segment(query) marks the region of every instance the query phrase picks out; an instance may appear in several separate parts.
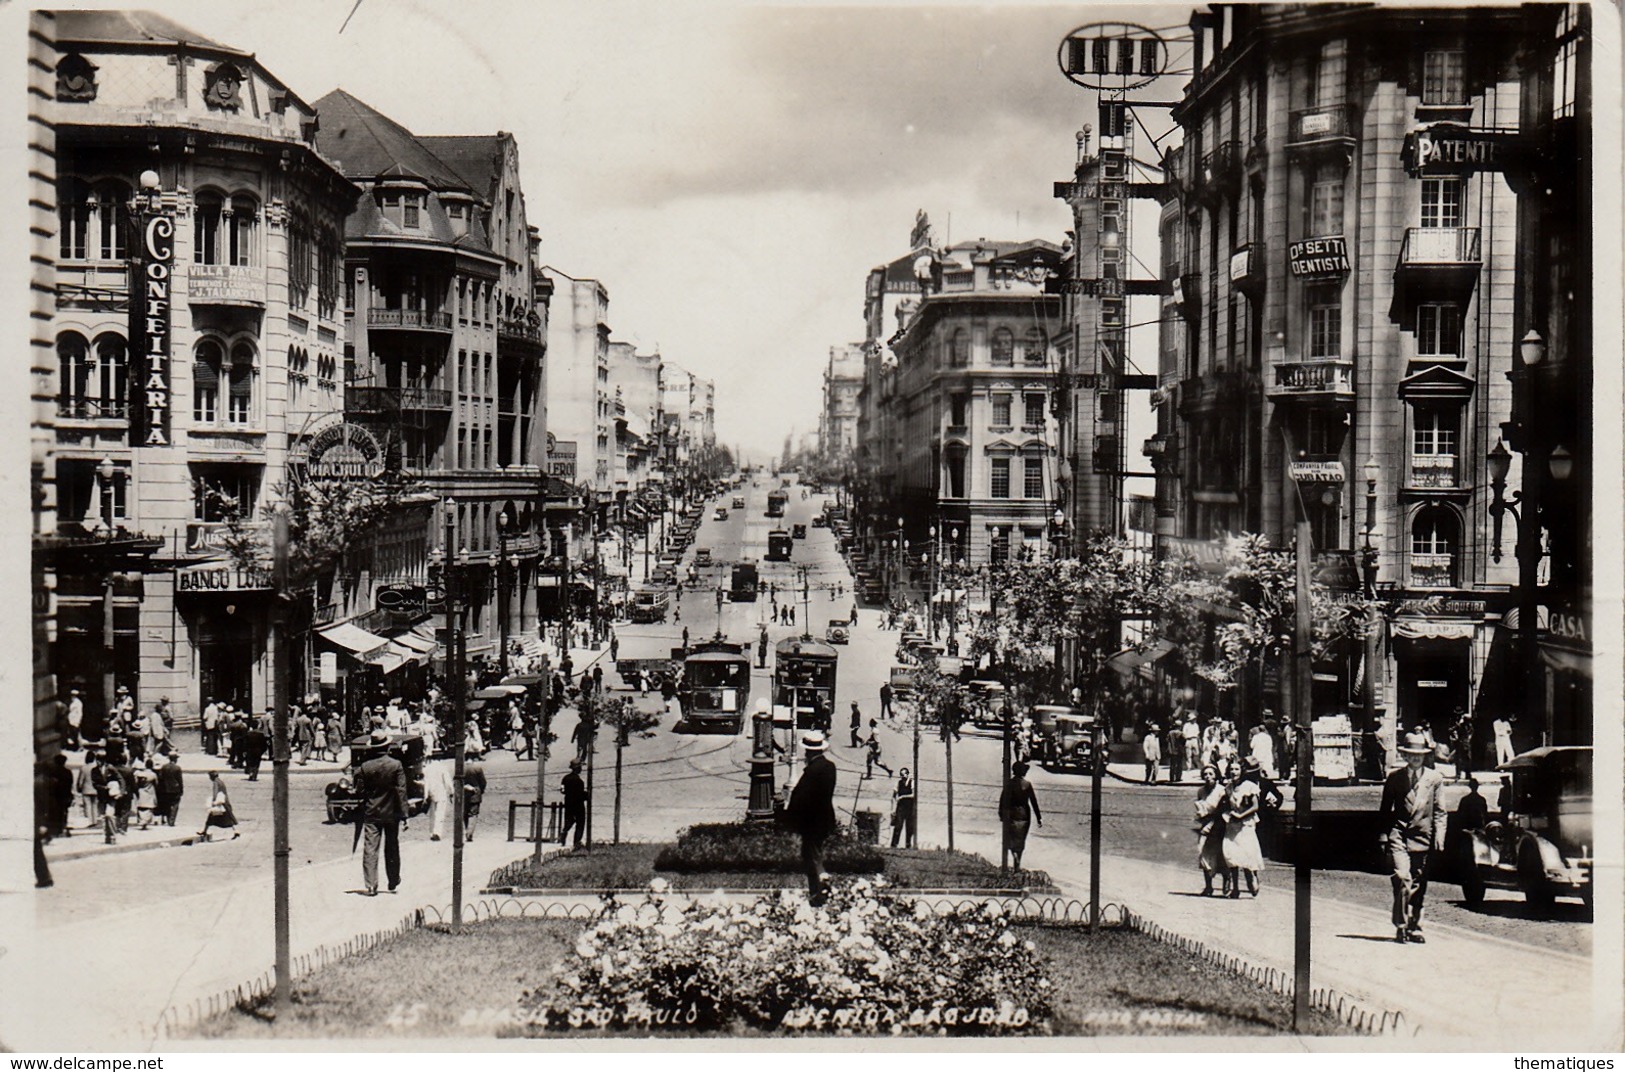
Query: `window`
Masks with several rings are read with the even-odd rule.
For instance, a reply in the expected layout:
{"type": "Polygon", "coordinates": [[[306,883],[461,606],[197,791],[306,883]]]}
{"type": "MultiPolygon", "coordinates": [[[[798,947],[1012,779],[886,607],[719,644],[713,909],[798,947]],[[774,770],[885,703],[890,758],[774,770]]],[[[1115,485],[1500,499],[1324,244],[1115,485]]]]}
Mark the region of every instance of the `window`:
{"type": "Polygon", "coordinates": [[[418,198],[414,196],[409,196],[404,199],[402,214],[402,223],[404,227],[417,230],[420,226],[420,203],[418,198]]]}
{"type": "Polygon", "coordinates": [[[90,220],[93,209],[94,199],[89,186],[80,179],[64,178],[59,182],[58,191],[59,235],[59,254],[62,260],[82,260],[87,258],[87,235],[90,229],[90,220]]]}
{"type": "Polygon", "coordinates": [[[248,342],[238,342],[232,349],[232,358],[228,373],[227,423],[245,425],[252,422],[253,382],[255,371],[255,350],[248,342]]]}
{"type": "Polygon", "coordinates": [[[1452,587],[1455,582],[1456,551],[1459,541],[1459,525],[1455,516],[1449,509],[1442,507],[1432,507],[1421,510],[1413,524],[1411,542],[1411,568],[1413,583],[1419,587],[1452,587]]]}
{"type": "Polygon", "coordinates": [[[1024,397],[1024,426],[1042,426],[1045,421],[1045,395],[1041,393],[1026,393],[1024,397]]]}
{"type": "Polygon", "coordinates": [[[990,559],[993,564],[1001,564],[1008,561],[1010,548],[1010,532],[1008,528],[997,527],[990,529],[990,559]]]}
{"type": "Polygon", "coordinates": [[[948,473],[949,497],[962,499],[965,495],[965,453],[963,449],[957,449],[949,448],[946,457],[948,473]]]}
{"type": "Polygon", "coordinates": [[[1426,228],[1455,228],[1462,226],[1463,210],[1463,189],[1461,180],[1456,177],[1423,178],[1421,194],[1421,227],[1426,228]]]}
{"type": "MultiPolygon", "coordinates": [[[[343,245],[337,227],[323,226],[320,230],[316,243],[317,267],[318,315],[324,318],[332,318],[336,315],[340,280],[344,276],[343,245]]],[[[353,307],[353,292],[347,296],[353,307]]]]}
{"type": "Polygon", "coordinates": [[[92,186],[82,180],[66,177],[58,185],[59,253],[63,260],[122,260],[127,256],[129,187],[117,181],[106,181],[92,186]]]}
{"type": "Polygon", "coordinates": [[[88,357],[88,345],[82,336],[72,332],[60,334],[57,339],[59,374],[58,414],[64,417],[87,417],[95,415],[90,382],[91,367],[88,357]]]}
{"type": "Polygon", "coordinates": [[[1461,352],[1461,320],[1459,307],[1453,303],[1420,305],[1417,310],[1417,351],[1419,355],[1449,357],[1458,357],[1461,352]]]}
{"type": "Polygon", "coordinates": [[[226,263],[238,266],[246,266],[252,263],[252,254],[258,218],[258,209],[255,201],[245,196],[238,196],[231,200],[228,218],[225,222],[227,240],[226,263]]]}
{"type": "Polygon", "coordinates": [[[102,417],[123,417],[127,411],[129,394],[127,354],[125,340],[118,335],[104,334],[96,340],[96,365],[97,393],[96,407],[102,417]]]}
{"type": "Polygon", "coordinates": [[[1456,105],[1466,103],[1466,91],[1464,74],[1463,51],[1458,48],[1426,51],[1423,58],[1423,80],[1422,103],[1426,105],[1456,105]]]}
{"type": "Polygon", "coordinates": [[[1311,527],[1312,546],[1317,551],[1328,551],[1341,549],[1343,544],[1342,510],[1337,491],[1332,490],[1322,493],[1332,497],[1332,501],[1328,502],[1321,498],[1305,504],[1311,527]]]}
{"type": "Polygon", "coordinates": [[[1031,499],[1044,499],[1044,485],[1043,462],[1042,458],[1025,458],[1024,463],[1024,498],[1031,499]]]}
{"type": "Polygon", "coordinates": [[[1314,236],[1340,235],[1343,231],[1344,172],[1337,166],[1324,165],[1316,169],[1310,193],[1309,235],[1314,236]]]}
{"type": "Polygon", "coordinates": [[[992,395],[992,426],[1008,428],[1012,425],[1012,395],[1000,393],[992,395]]]}
{"type": "Polygon", "coordinates": [[[1426,407],[1416,409],[1413,436],[1413,456],[1448,456],[1453,458],[1458,452],[1459,418],[1459,407],[1426,407]]]}
{"type": "Polygon", "coordinates": [[[1306,287],[1309,324],[1308,358],[1340,358],[1341,311],[1341,283],[1306,287]]]}
{"type": "Polygon", "coordinates": [[[210,191],[205,191],[197,194],[194,206],[194,262],[198,264],[215,265],[222,263],[222,218],[224,203],[220,194],[210,191]]]}
{"type": "Polygon", "coordinates": [[[243,519],[253,519],[261,476],[259,466],[241,465],[193,465],[192,470],[194,510],[194,519],[204,522],[219,522],[227,520],[234,511],[243,519]]]}
{"type": "Polygon", "coordinates": [[[1014,335],[1008,328],[1001,327],[994,332],[992,343],[992,361],[995,366],[1008,367],[1013,366],[1015,342],[1014,335]]]}
{"type": "Polygon", "coordinates": [[[296,201],[290,209],[288,217],[288,273],[290,297],[290,304],[299,309],[307,307],[312,280],[312,262],[315,257],[316,231],[311,210],[301,202],[296,201]]]}
{"type": "Polygon", "coordinates": [[[969,397],[963,394],[956,394],[950,397],[950,424],[958,426],[968,425],[967,417],[969,397]]]}
{"type": "Polygon", "coordinates": [[[194,422],[212,424],[218,420],[220,399],[219,385],[224,357],[223,349],[219,342],[212,339],[199,340],[194,350],[193,379],[194,422]]]}
{"type": "Polygon", "coordinates": [[[1101,323],[1108,327],[1119,328],[1123,326],[1124,305],[1122,301],[1114,299],[1103,299],[1100,306],[1101,314],[1101,323]]]}
{"type": "Polygon", "coordinates": [[[990,494],[992,498],[1003,499],[1010,499],[1010,459],[1005,457],[991,459],[990,468],[990,494]]]}
{"type": "Polygon", "coordinates": [[[1323,410],[1309,410],[1306,419],[1305,450],[1310,458],[1326,458],[1340,456],[1347,429],[1346,418],[1340,413],[1323,410]]]}
{"type": "Polygon", "coordinates": [[[1044,332],[1038,327],[1034,326],[1028,329],[1023,342],[1023,360],[1026,365],[1041,366],[1046,363],[1047,341],[1044,332]]]}
{"type": "Polygon", "coordinates": [[[1311,105],[1321,107],[1328,107],[1343,103],[1346,91],[1347,48],[1345,39],[1333,39],[1323,43],[1313,62],[1310,86],[1314,96],[1311,105]]]}

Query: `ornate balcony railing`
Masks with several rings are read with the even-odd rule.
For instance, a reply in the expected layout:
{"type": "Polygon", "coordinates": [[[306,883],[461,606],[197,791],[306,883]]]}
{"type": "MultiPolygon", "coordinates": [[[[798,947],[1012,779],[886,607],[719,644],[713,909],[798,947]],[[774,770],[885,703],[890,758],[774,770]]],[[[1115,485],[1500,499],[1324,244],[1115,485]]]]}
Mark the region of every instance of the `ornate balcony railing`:
{"type": "Polygon", "coordinates": [[[367,313],[368,329],[393,330],[419,330],[449,333],[452,329],[452,317],[449,312],[429,310],[370,308],[367,313]]]}
{"type": "Polygon", "coordinates": [[[1339,359],[1306,359],[1301,361],[1276,363],[1274,367],[1274,378],[1269,390],[1270,396],[1329,395],[1354,397],[1353,362],[1339,359]]]}

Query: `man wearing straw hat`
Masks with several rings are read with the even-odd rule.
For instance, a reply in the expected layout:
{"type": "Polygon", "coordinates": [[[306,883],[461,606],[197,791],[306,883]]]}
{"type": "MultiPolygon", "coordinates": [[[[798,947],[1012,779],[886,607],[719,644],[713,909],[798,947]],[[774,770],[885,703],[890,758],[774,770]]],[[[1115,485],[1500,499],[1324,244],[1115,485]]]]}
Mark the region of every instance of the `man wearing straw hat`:
{"type": "Polygon", "coordinates": [[[1427,883],[1427,872],[1433,853],[1442,851],[1447,821],[1442,801],[1443,776],[1424,765],[1433,748],[1423,733],[1407,733],[1397,748],[1407,765],[1389,775],[1384,787],[1379,816],[1384,851],[1391,873],[1394,893],[1393,918],[1398,943],[1424,943],[1421,921],[1427,883]]]}
{"type": "Polygon", "coordinates": [[[792,792],[787,808],[787,816],[792,829],[801,836],[801,856],[809,884],[809,899],[815,907],[823,904],[829,893],[828,877],[824,872],[824,845],[836,826],[833,802],[836,785],[836,768],[827,757],[825,737],[821,732],[811,731],[801,739],[807,758],[804,770],[792,792]]]}

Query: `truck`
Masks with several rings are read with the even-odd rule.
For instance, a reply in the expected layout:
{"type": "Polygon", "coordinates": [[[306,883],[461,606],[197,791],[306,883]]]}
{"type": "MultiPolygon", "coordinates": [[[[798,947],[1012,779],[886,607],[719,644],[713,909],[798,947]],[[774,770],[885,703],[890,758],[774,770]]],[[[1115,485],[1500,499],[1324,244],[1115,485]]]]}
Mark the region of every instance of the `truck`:
{"type": "Polygon", "coordinates": [[[631,622],[663,622],[666,618],[670,597],[663,591],[646,591],[635,592],[630,612],[631,622]]]}
{"type": "Polygon", "coordinates": [[[733,602],[756,602],[759,586],[759,574],[757,562],[747,559],[734,565],[731,574],[730,597],[733,602]]]}

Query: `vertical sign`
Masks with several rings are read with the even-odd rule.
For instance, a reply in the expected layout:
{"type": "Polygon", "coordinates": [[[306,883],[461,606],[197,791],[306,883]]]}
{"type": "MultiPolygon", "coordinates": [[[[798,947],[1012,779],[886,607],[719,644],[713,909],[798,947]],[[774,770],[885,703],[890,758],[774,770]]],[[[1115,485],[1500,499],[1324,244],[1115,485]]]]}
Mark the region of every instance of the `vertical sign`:
{"type": "Polygon", "coordinates": [[[132,375],[131,444],[135,446],[170,446],[171,368],[170,362],[172,275],[174,252],[174,218],[168,213],[152,213],[144,217],[130,288],[130,328],[132,375]]]}

